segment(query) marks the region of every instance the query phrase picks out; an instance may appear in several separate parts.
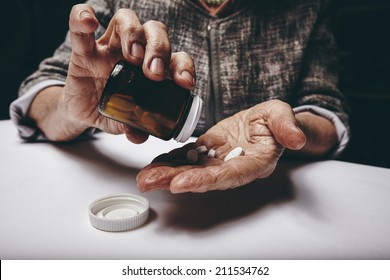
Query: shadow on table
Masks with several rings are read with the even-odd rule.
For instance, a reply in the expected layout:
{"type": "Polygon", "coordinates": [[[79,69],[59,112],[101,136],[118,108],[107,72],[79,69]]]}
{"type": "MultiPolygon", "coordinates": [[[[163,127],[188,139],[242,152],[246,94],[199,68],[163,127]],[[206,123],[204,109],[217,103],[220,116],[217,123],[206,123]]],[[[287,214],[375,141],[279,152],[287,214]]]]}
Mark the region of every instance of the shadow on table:
{"type": "Polygon", "coordinates": [[[89,140],[74,142],[68,142],[58,143],[54,144],[56,148],[64,152],[80,161],[85,162],[87,167],[91,168],[96,169],[96,172],[102,171],[105,173],[109,173],[116,176],[125,176],[131,178],[135,178],[140,169],[130,166],[131,165],[126,165],[121,162],[116,160],[113,156],[106,155],[100,151],[95,144],[95,141],[99,141],[99,139],[87,139],[89,140]]]}
{"type": "Polygon", "coordinates": [[[175,227],[192,231],[203,231],[228,222],[248,216],[270,205],[293,200],[295,196],[295,192],[291,182],[288,177],[290,170],[301,166],[305,163],[297,161],[281,161],[272,175],[265,179],[255,181],[245,186],[230,190],[220,191],[216,191],[200,194],[196,194],[192,193],[169,196],[170,209],[163,214],[167,228],[175,227]]]}
{"type": "MultiPolygon", "coordinates": [[[[183,230],[196,231],[203,231],[250,215],[270,205],[294,200],[295,192],[288,175],[291,170],[307,164],[307,162],[288,160],[281,160],[273,174],[269,177],[265,179],[257,180],[245,186],[230,190],[220,191],[215,191],[199,194],[192,193],[171,195],[168,191],[158,198],[166,200],[171,207],[163,213],[156,213],[151,208],[151,216],[149,220],[154,220],[159,216],[165,223],[164,227],[169,228],[179,228],[183,230]]],[[[103,168],[105,172],[109,172],[117,176],[128,176],[130,179],[135,177],[139,169],[126,165],[102,153],[94,144],[94,140],[73,143],[66,143],[56,144],[57,148],[78,159],[84,161],[90,166],[98,170],[103,168]]]]}

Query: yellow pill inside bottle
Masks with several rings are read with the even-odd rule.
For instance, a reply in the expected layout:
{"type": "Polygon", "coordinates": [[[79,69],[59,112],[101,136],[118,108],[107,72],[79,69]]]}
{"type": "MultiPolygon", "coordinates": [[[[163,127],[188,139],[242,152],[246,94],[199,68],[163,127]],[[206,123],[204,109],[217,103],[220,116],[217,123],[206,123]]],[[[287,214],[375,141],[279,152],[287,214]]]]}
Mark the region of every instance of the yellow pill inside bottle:
{"type": "Polygon", "coordinates": [[[132,65],[125,61],[119,61],[114,67],[110,74],[102,94],[98,105],[98,109],[101,114],[107,117],[143,131],[149,134],[164,140],[174,139],[179,142],[183,142],[187,141],[195,129],[201,113],[203,103],[200,97],[181,87],[170,80],[166,80],[158,82],[150,80],[144,76],[141,67],[132,65]]]}

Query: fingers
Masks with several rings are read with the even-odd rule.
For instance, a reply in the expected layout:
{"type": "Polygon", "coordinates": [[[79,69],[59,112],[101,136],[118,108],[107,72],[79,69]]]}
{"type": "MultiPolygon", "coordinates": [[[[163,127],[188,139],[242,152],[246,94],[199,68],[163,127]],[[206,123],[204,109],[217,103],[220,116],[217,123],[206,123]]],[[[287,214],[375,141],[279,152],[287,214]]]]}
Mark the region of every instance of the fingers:
{"type": "Polygon", "coordinates": [[[179,85],[188,89],[193,89],[195,85],[195,69],[194,64],[189,55],[183,52],[172,54],[171,47],[166,26],[162,23],[158,21],[152,20],[142,24],[135,12],[129,9],[119,9],[112,18],[105,33],[96,43],[106,46],[109,52],[119,60],[123,58],[133,65],[142,65],[142,70],[146,77],[152,80],[159,81],[166,79],[169,73],[172,79],[179,85]]]}
{"type": "Polygon", "coordinates": [[[142,169],[137,176],[138,186],[141,192],[143,192],[158,189],[169,189],[170,183],[175,176],[182,172],[193,168],[193,166],[188,163],[187,153],[190,149],[194,149],[197,147],[196,143],[188,143],[182,147],[171,150],[169,153],[162,154],[156,157],[152,162],[152,163],[142,169]]]}
{"type": "Polygon", "coordinates": [[[122,57],[132,64],[135,65],[141,65],[145,55],[145,37],[144,30],[138,17],[131,9],[119,9],[115,14],[111,20],[104,35],[97,41],[100,44],[106,45],[108,49],[119,57],[122,57]]]}
{"type": "Polygon", "coordinates": [[[69,26],[72,49],[73,52],[80,55],[85,56],[91,55],[95,49],[95,37],[94,33],[98,26],[98,22],[95,15],[94,11],[90,5],[84,4],[78,4],[73,7],[70,14],[69,21],[69,26]]]}
{"type": "Polygon", "coordinates": [[[291,108],[288,104],[278,100],[273,100],[269,102],[270,106],[267,108],[268,112],[268,116],[267,123],[269,128],[278,142],[285,147],[289,149],[295,150],[299,150],[304,146],[306,142],[306,138],[304,134],[301,129],[297,126],[297,122],[293,112],[291,108]]]}
{"type": "Polygon", "coordinates": [[[169,67],[169,70],[171,77],[175,82],[177,84],[182,87],[190,90],[195,87],[196,79],[195,66],[193,61],[191,57],[187,53],[183,52],[172,53],[172,56],[169,67]]]}
{"type": "Polygon", "coordinates": [[[171,48],[166,27],[163,23],[156,21],[151,20],[147,22],[143,25],[145,33],[146,43],[146,48],[145,57],[143,65],[143,71],[146,77],[153,80],[160,81],[166,79],[167,71],[171,57],[171,48]]]}
{"type": "Polygon", "coordinates": [[[173,193],[196,192],[204,192],[214,190],[224,190],[244,185],[258,178],[264,178],[270,175],[276,167],[276,161],[268,162],[268,159],[262,159],[246,156],[241,156],[225,162],[217,159],[210,159],[210,161],[219,161],[219,163],[207,163],[203,166],[197,166],[183,165],[175,167],[160,163],[153,163],[141,171],[137,177],[139,188],[141,192],[157,189],[168,189],[173,193]]]}
{"type": "MultiPolygon", "coordinates": [[[[195,192],[204,192],[214,190],[224,190],[233,188],[244,185],[256,179],[260,167],[260,163],[256,158],[242,156],[232,159],[219,165],[209,166],[202,168],[197,168],[186,171],[179,174],[172,179],[170,186],[170,190],[172,193],[195,192]]],[[[267,164],[267,169],[270,167],[267,164]]]]}
{"type": "Polygon", "coordinates": [[[153,190],[162,189],[169,190],[171,183],[172,179],[178,174],[185,171],[189,170],[193,167],[187,165],[179,166],[175,167],[160,163],[152,163],[145,169],[141,170],[137,176],[137,181],[140,192],[145,192],[153,190]]]}
{"type": "Polygon", "coordinates": [[[109,51],[120,58],[121,56],[133,65],[141,65],[145,76],[152,80],[159,81],[163,80],[167,77],[171,56],[171,48],[166,27],[163,23],[153,20],[149,21],[142,25],[137,15],[131,9],[119,9],[112,18],[105,33],[98,41],[99,44],[106,45],[109,51]]]}
{"type": "Polygon", "coordinates": [[[125,134],[128,140],[132,142],[132,143],[139,144],[143,143],[148,139],[149,135],[146,133],[137,129],[133,128],[129,126],[125,126],[125,134]]]}

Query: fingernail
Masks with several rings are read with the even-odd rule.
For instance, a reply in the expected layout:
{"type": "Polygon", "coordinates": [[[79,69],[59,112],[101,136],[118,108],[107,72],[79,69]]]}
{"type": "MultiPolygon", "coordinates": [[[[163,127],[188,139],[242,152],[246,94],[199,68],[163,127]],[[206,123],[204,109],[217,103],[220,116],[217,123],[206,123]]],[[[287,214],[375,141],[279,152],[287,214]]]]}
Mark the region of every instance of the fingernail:
{"type": "Polygon", "coordinates": [[[186,72],[185,70],[181,72],[180,76],[189,83],[192,87],[195,86],[195,80],[193,76],[187,71],[186,72]]]}
{"type": "Polygon", "coordinates": [[[92,14],[88,11],[86,10],[82,10],[84,11],[81,11],[79,15],[81,19],[89,18],[93,18],[92,14]]]}
{"type": "Polygon", "coordinates": [[[163,60],[160,58],[154,58],[150,66],[150,70],[155,74],[160,76],[164,76],[165,72],[165,68],[163,60]]]}
{"type": "Polygon", "coordinates": [[[180,181],[177,182],[175,184],[171,185],[170,190],[171,193],[174,194],[178,194],[186,192],[186,188],[182,186],[184,182],[180,181]]]}
{"type": "Polygon", "coordinates": [[[136,42],[132,44],[131,49],[131,54],[133,57],[140,58],[140,59],[144,58],[144,50],[143,46],[140,43],[136,42]]]}
{"type": "Polygon", "coordinates": [[[304,133],[301,129],[301,128],[295,125],[291,128],[296,131],[296,132],[294,136],[295,137],[291,137],[292,145],[291,143],[292,147],[290,148],[298,150],[302,148],[306,143],[306,137],[304,133]]]}

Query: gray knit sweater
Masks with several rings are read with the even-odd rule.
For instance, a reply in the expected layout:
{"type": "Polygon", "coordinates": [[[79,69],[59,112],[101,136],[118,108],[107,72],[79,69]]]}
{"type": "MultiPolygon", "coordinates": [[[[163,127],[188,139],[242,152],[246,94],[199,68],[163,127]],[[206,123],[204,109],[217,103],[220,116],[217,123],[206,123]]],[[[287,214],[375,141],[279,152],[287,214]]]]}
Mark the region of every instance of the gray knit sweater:
{"type": "MultiPolygon", "coordinates": [[[[344,98],[337,88],[337,53],[334,38],[327,28],[327,0],[266,0],[250,1],[235,13],[223,18],[213,17],[190,0],[88,0],[94,8],[101,25],[97,32],[97,37],[102,35],[115,11],[120,8],[129,8],[136,11],[142,23],[152,19],[161,21],[167,26],[173,51],[184,51],[189,53],[195,61],[197,80],[195,92],[203,98],[205,106],[196,133],[202,133],[218,121],[242,110],[264,101],[276,98],[290,103],[292,107],[303,105],[315,105],[334,112],[349,130],[347,108],[344,98]]],[[[69,35],[64,43],[58,48],[53,56],[43,61],[38,70],[24,81],[20,89],[20,95],[41,81],[48,79],[55,79],[65,82],[70,53],[69,35]]]]}

